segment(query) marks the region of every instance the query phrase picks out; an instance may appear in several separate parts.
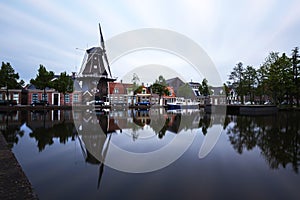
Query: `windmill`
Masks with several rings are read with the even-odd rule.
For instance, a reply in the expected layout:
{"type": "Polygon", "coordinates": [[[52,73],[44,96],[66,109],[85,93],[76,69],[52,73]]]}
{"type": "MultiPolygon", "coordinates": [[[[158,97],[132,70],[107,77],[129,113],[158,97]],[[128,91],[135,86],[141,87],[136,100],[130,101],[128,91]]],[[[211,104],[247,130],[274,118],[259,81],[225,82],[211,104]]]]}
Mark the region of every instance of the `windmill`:
{"type": "Polygon", "coordinates": [[[93,98],[98,98],[96,99],[104,102],[107,101],[108,89],[108,82],[112,82],[116,80],[112,76],[108,59],[105,47],[105,45],[101,28],[100,24],[99,22],[100,42],[100,47],[93,47],[86,50],[79,73],[78,72],[77,80],[81,82],[80,84],[83,92],[83,101],[86,102],[93,100],[93,98]],[[107,70],[109,73],[108,75],[107,70]]]}

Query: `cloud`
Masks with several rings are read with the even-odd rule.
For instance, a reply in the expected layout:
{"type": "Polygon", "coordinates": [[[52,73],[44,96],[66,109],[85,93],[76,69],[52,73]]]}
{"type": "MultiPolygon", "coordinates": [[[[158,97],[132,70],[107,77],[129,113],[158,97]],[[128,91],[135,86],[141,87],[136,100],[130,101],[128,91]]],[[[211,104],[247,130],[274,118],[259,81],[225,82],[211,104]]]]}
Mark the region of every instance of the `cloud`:
{"type": "MultiPolygon", "coordinates": [[[[187,36],[199,44],[208,54],[212,58],[223,77],[225,81],[229,72],[238,61],[242,61],[246,64],[258,66],[270,51],[284,51],[288,53],[295,46],[299,46],[300,16],[298,9],[300,5],[300,1],[283,1],[262,0],[244,1],[232,0],[228,1],[206,0],[195,1],[191,0],[183,1],[178,0],[168,1],[148,0],[144,1],[134,0],[127,2],[101,1],[51,1],[47,0],[43,1],[26,0],[21,2],[17,1],[5,1],[0,3],[1,14],[0,19],[1,30],[0,35],[0,61],[10,61],[16,63],[16,71],[24,72],[23,76],[30,77],[23,68],[33,68],[42,62],[59,73],[61,69],[69,71],[80,65],[84,52],[76,52],[75,47],[84,48],[99,44],[98,22],[101,22],[105,40],[123,32],[146,27],[167,29],[172,30],[187,36]]],[[[183,64],[176,60],[168,60],[174,67],[183,64]]],[[[135,59],[134,63],[143,63],[142,56],[130,58],[135,59]]],[[[118,69],[112,69],[116,75],[123,71],[118,69]]],[[[159,64],[165,65],[162,59],[159,64]]]]}

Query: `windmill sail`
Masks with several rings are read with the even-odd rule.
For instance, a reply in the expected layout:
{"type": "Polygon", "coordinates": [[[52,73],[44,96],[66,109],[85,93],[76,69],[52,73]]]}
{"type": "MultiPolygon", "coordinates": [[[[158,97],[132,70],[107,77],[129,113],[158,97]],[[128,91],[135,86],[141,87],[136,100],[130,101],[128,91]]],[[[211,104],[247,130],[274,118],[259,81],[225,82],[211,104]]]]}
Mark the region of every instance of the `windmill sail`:
{"type": "Polygon", "coordinates": [[[109,71],[110,77],[112,77],[110,67],[107,56],[106,52],[105,45],[102,32],[100,22],[99,24],[100,38],[102,50],[103,51],[103,55],[107,65],[109,71]]]}
{"type": "Polygon", "coordinates": [[[111,72],[106,52],[103,36],[100,24],[99,23],[100,37],[100,46],[96,47],[92,47],[86,50],[80,70],[78,74],[77,79],[81,84],[82,89],[84,94],[83,102],[89,103],[95,97],[103,102],[107,101],[108,93],[108,82],[112,82],[117,79],[112,78],[111,72]]]}

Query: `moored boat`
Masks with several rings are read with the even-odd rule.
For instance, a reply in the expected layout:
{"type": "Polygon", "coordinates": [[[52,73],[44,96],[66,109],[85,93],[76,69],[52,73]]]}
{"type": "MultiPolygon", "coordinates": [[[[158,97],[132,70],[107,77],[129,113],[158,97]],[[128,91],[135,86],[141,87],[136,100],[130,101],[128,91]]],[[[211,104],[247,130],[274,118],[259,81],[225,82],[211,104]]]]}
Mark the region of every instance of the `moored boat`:
{"type": "Polygon", "coordinates": [[[199,102],[191,100],[192,99],[186,99],[182,97],[178,97],[172,102],[168,102],[167,105],[167,109],[171,110],[174,109],[181,109],[186,108],[195,109],[199,108],[199,102]]]}

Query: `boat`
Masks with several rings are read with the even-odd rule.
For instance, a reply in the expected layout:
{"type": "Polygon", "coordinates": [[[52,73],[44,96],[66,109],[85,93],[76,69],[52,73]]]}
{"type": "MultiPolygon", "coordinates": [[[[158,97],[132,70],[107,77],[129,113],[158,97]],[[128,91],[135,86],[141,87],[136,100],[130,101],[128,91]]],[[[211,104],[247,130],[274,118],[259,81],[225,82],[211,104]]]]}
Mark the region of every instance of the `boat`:
{"type": "Polygon", "coordinates": [[[182,97],[178,97],[174,99],[176,100],[172,102],[168,102],[167,104],[167,108],[168,110],[177,109],[182,109],[186,108],[193,109],[198,109],[199,107],[199,102],[191,100],[192,99],[186,99],[182,97]]]}

